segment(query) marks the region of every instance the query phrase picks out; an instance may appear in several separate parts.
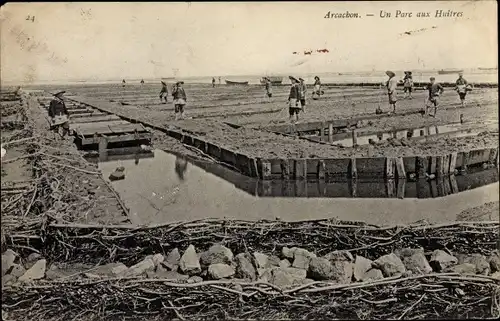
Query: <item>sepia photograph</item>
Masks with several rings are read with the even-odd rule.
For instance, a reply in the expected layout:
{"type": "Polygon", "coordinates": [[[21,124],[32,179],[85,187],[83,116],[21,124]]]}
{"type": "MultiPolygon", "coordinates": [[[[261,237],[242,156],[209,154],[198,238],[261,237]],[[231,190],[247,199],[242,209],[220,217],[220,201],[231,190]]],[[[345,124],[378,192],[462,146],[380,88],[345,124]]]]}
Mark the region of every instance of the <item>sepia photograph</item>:
{"type": "Polygon", "coordinates": [[[0,6],[0,53],[2,321],[181,320],[351,320],[500,319],[500,243],[497,1],[474,1],[64,2],[11,2],[0,6]]]}

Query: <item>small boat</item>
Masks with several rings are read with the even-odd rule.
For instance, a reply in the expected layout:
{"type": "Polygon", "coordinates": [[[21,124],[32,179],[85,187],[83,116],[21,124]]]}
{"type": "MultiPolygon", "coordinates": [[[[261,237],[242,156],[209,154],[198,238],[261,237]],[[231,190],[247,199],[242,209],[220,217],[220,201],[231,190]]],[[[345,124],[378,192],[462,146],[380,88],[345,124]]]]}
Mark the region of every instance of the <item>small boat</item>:
{"type": "Polygon", "coordinates": [[[438,74],[455,74],[461,72],[463,72],[463,70],[459,69],[442,69],[438,71],[438,74]]]}
{"type": "Polygon", "coordinates": [[[482,70],[496,70],[499,68],[495,67],[487,68],[484,67],[480,67],[477,69],[482,70]]]}
{"type": "MultiPolygon", "coordinates": [[[[273,77],[268,77],[273,85],[281,84],[283,80],[283,77],[279,77],[275,76],[273,77]]],[[[262,77],[260,81],[262,83],[260,84],[265,84],[264,77],[262,77]]]]}
{"type": "Polygon", "coordinates": [[[239,82],[237,81],[233,81],[225,80],[226,84],[229,85],[248,85],[248,81],[243,81],[239,82]]]}

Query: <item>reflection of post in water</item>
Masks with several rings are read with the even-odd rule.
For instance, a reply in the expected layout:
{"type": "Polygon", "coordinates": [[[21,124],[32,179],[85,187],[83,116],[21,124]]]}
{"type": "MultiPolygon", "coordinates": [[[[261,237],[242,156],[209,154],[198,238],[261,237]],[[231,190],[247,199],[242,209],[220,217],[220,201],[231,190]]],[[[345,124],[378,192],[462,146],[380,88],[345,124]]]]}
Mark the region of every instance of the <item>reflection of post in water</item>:
{"type": "Polygon", "coordinates": [[[405,187],[406,179],[398,179],[397,182],[397,198],[402,199],[404,198],[405,194],[405,187]]]}
{"type": "Polygon", "coordinates": [[[107,148],[108,142],[106,138],[107,137],[101,136],[99,139],[98,149],[99,155],[99,161],[103,162],[107,160],[108,158],[108,152],[107,148]]]}
{"type": "Polygon", "coordinates": [[[349,189],[351,193],[351,197],[357,197],[357,180],[356,178],[352,178],[348,180],[349,189]]]}
{"type": "Polygon", "coordinates": [[[140,159],[139,155],[139,151],[136,151],[134,155],[134,158],[135,162],[134,160],[135,165],[138,165],[139,163],[139,159],[140,159]]]}
{"type": "Polygon", "coordinates": [[[175,167],[175,171],[178,176],[178,177],[180,180],[184,180],[184,175],[187,169],[187,165],[188,165],[187,161],[185,158],[185,157],[180,156],[176,156],[175,167]]]}
{"type": "Polygon", "coordinates": [[[386,182],[386,189],[387,197],[389,198],[393,198],[395,193],[395,184],[394,179],[387,179],[386,182]]]}

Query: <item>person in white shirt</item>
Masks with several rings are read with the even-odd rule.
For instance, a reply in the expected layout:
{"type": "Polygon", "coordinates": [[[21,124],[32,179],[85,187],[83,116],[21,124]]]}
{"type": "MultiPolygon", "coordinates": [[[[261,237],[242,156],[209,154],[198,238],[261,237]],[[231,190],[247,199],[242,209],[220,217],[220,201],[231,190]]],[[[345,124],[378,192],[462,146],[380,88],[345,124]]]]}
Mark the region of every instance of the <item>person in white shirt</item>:
{"type": "Polygon", "coordinates": [[[397,81],[395,77],[395,73],[391,71],[386,71],[386,73],[389,78],[386,84],[389,100],[389,105],[393,107],[393,113],[397,112],[396,111],[397,96],[396,91],[397,85],[397,81]]]}

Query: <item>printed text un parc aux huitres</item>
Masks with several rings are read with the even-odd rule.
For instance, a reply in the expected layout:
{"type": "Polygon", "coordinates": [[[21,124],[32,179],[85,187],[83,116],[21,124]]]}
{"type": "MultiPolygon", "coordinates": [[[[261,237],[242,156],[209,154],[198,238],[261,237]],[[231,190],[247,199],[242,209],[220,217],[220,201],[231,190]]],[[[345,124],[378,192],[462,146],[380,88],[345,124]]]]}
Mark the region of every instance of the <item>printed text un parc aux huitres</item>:
{"type": "Polygon", "coordinates": [[[325,14],[324,18],[331,19],[331,18],[338,19],[346,19],[368,17],[393,18],[460,18],[464,16],[463,12],[459,11],[437,9],[439,10],[432,11],[410,11],[396,10],[392,12],[383,10],[379,10],[378,14],[374,13],[368,13],[364,14],[347,11],[343,12],[335,12],[329,11],[325,14]]]}

